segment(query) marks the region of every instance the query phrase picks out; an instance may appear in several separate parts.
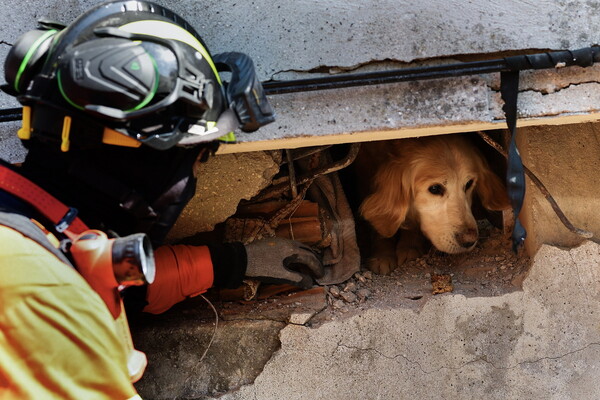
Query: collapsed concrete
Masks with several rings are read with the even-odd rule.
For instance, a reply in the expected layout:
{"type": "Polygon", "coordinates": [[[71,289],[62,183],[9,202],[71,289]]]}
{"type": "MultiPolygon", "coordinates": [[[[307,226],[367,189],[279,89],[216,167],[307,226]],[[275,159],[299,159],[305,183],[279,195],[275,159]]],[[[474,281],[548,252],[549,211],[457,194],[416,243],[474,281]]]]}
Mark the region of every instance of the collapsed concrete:
{"type": "Polygon", "coordinates": [[[430,398],[463,399],[467,398],[588,399],[598,398],[599,392],[596,383],[600,377],[600,336],[598,311],[600,307],[600,245],[588,242],[567,251],[544,244],[535,257],[520,289],[496,296],[464,296],[458,286],[453,293],[433,296],[425,295],[416,308],[409,298],[402,302],[404,288],[398,284],[396,292],[384,292],[392,306],[384,307],[385,299],[369,299],[355,310],[341,314],[327,308],[306,324],[288,324],[274,320],[252,321],[252,312],[242,320],[226,322],[230,326],[217,333],[214,346],[202,362],[197,361],[213,329],[212,321],[204,324],[184,313],[169,319],[169,323],[138,328],[138,339],[144,339],[143,347],[150,353],[163,352],[161,365],[154,365],[139,385],[143,398],[208,398],[212,395],[222,399],[319,399],[378,398],[389,399],[430,398]],[[228,381],[209,376],[216,367],[228,372],[228,381]]]}

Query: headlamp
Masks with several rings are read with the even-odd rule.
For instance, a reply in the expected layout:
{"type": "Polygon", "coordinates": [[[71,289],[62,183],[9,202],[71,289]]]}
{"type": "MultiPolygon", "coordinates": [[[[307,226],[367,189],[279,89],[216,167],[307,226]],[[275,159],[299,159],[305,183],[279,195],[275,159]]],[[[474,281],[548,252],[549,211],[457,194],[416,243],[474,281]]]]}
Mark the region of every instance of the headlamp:
{"type": "Polygon", "coordinates": [[[119,295],[119,290],[124,287],[131,286],[137,286],[154,282],[155,272],[154,254],[148,237],[144,234],[134,234],[126,237],[109,239],[104,232],[97,230],[88,230],[77,236],[72,242],[70,252],[80,273],[104,301],[114,318],[117,318],[121,311],[121,301],[119,295]]]}

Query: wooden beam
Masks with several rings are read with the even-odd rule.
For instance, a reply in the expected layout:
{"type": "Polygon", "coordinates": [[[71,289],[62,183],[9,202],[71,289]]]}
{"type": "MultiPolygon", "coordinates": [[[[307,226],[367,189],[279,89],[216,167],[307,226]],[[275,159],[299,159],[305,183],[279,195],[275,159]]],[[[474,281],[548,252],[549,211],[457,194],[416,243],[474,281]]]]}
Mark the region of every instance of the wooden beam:
{"type": "MultiPolygon", "coordinates": [[[[224,144],[219,147],[218,154],[226,154],[270,150],[289,149],[315,146],[383,140],[444,134],[502,129],[506,127],[504,119],[493,122],[467,121],[461,123],[435,126],[410,127],[399,129],[372,131],[367,131],[339,134],[312,136],[308,135],[286,138],[278,138],[270,140],[242,142],[235,144],[224,144]]],[[[518,127],[549,125],[562,125],[591,122],[597,122],[600,118],[600,112],[580,114],[563,114],[554,116],[518,119],[517,123],[518,127]]]]}

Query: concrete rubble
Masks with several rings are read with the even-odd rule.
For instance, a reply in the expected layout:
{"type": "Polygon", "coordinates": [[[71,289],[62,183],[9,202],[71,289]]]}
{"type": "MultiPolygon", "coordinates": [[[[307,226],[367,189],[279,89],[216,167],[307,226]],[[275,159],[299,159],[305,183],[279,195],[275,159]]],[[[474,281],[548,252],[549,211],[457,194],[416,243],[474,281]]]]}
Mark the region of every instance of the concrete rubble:
{"type": "Polygon", "coordinates": [[[198,179],[195,196],[189,202],[169,235],[169,240],[175,240],[192,236],[197,233],[211,231],[215,225],[222,222],[235,213],[238,203],[243,199],[247,200],[258,194],[260,190],[271,184],[271,180],[278,171],[281,158],[280,152],[248,152],[250,153],[228,154],[209,158],[208,162],[197,164],[196,173],[198,179]]]}
{"type": "MultiPolygon", "coordinates": [[[[141,333],[146,330],[144,346],[151,354],[155,351],[170,351],[171,357],[163,355],[163,364],[153,366],[139,387],[144,398],[177,398],[262,399],[435,399],[596,399],[600,394],[597,383],[600,378],[600,334],[598,313],[600,308],[600,244],[588,242],[569,251],[544,244],[537,254],[520,288],[494,296],[479,296],[461,293],[459,284],[452,293],[433,296],[425,293],[419,302],[406,298],[404,286],[396,285],[396,290],[376,292],[359,306],[341,313],[329,306],[305,323],[284,323],[275,319],[264,320],[266,313],[248,314],[219,331],[213,347],[202,362],[197,361],[213,326],[211,321],[205,324],[181,315],[170,320],[168,326],[139,327],[141,333]],[[229,371],[229,377],[245,375],[245,386],[228,385],[207,374],[212,367],[229,371]],[[248,367],[251,360],[255,365],[253,378],[248,367]],[[165,359],[177,362],[177,367],[164,363],[165,359]],[[169,335],[161,334],[161,330],[168,329],[169,335]]],[[[307,318],[293,316],[301,322],[307,318]]],[[[289,303],[298,307],[302,302],[289,303]]]]}

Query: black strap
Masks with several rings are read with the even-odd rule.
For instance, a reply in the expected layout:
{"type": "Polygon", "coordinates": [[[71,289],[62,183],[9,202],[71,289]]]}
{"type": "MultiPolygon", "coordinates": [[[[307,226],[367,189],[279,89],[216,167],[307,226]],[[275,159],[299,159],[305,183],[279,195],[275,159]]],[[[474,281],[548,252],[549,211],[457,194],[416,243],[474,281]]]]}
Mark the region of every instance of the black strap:
{"type": "Polygon", "coordinates": [[[513,212],[515,221],[512,235],[513,243],[513,250],[516,252],[523,244],[527,234],[518,217],[522,207],[525,194],[525,180],[523,164],[516,143],[517,130],[516,130],[519,75],[519,71],[508,71],[506,72],[501,72],[501,96],[504,101],[503,109],[511,136],[508,154],[508,160],[506,181],[509,197],[513,208],[513,212]]]}

